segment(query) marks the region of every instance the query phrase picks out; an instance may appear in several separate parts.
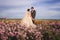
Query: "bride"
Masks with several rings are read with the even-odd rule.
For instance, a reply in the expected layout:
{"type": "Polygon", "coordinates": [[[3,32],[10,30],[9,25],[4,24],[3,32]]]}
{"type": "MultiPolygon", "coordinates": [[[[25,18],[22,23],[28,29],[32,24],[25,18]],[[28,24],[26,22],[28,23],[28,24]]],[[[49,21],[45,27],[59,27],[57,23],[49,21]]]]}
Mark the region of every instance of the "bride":
{"type": "Polygon", "coordinates": [[[21,24],[22,26],[26,25],[24,26],[28,27],[32,26],[31,27],[33,26],[34,28],[35,26],[32,21],[32,17],[31,14],[30,9],[27,9],[27,11],[25,17],[22,19],[21,24]]]}

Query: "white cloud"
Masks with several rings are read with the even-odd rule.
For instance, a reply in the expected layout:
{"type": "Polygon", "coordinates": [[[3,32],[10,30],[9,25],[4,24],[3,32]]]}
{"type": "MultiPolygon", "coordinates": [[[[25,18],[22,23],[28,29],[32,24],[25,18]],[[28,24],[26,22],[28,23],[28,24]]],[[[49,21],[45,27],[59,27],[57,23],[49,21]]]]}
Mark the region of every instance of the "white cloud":
{"type": "Polygon", "coordinates": [[[36,17],[40,19],[41,18],[51,18],[53,16],[58,14],[59,16],[60,14],[59,15],[60,12],[59,11],[51,10],[49,9],[54,8],[60,8],[60,3],[57,3],[53,5],[51,5],[47,4],[49,5],[39,4],[39,6],[37,6],[37,3],[43,2],[41,3],[48,1],[54,1],[52,0],[0,0],[0,7],[1,5],[6,6],[18,6],[15,8],[3,10],[4,11],[0,12],[0,17],[1,15],[4,16],[4,15],[10,17],[12,16],[15,17],[21,17],[25,15],[26,9],[32,7],[30,6],[34,6],[37,12],[37,16],[36,17]],[[10,14],[9,16],[7,15],[10,14]],[[34,4],[36,5],[33,5],[34,4]],[[4,14],[4,13],[5,13],[6,14],[4,14]]]}
{"type": "Polygon", "coordinates": [[[52,8],[60,8],[60,3],[57,3],[51,6],[49,7],[52,8]]]}
{"type": "Polygon", "coordinates": [[[60,15],[60,11],[52,10],[52,8],[60,8],[60,3],[57,3],[53,5],[47,5],[45,6],[45,5],[41,5],[35,8],[37,8],[37,18],[43,19],[43,18],[45,19],[48,18],[48,19],[55,18],[57,19],[55,16],[55,15],[60,15]],[[54,17],[53,17],[54,16],[54,17]]]}
{"type": "Polygon", "coordinates": [[[0,4],[1,5],[6,5],[17,6],[23,6],[30,5],[34,2],[33,1],[27,0],[3,0],[5,1],[1,1],[0,4]]]}
{"type": "Polygon", "coordinates": [[[21,5],[19,6],[25,5],[23,6],[34,4],[32,3],[40,2],[51,1],[53,0],[0,0],[0,5],[8,5],[17,6],[21,5]]]}
{"type": "Polygon", "coordinates": [[[52,0],[39,0],[43,2],[48,1],[54,1],[52,0]]]}

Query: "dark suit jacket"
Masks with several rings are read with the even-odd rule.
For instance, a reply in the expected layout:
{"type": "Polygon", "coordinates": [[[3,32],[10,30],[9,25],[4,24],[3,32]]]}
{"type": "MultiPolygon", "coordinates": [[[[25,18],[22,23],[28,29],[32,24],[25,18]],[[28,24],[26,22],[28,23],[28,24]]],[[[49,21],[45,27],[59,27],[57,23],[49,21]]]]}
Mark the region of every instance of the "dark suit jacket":
{"type": "Polygon", "coordinates": [[[36,11],[35,10],[31,10],[31,15],[33,19],[35,19],[36,13],[36,11]]]}

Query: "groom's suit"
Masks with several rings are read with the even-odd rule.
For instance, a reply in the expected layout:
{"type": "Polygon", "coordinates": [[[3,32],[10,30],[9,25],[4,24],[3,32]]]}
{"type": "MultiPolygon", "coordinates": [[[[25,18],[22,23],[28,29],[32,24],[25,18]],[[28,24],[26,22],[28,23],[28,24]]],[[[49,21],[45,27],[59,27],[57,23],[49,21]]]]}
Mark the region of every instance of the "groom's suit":
{"type": "Polygon", "coordinates": [[[31,10],[31,15],[33,19],[32,20],[34,24],[34,20],[36,15],[36,11],[35,10],[31,10]]]}

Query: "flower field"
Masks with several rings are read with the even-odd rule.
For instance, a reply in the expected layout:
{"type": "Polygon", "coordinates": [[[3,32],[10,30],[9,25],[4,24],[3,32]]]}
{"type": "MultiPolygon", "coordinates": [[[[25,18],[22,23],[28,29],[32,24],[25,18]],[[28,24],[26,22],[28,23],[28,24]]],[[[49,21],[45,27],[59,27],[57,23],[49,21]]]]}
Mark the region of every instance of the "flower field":
{"type": "Polygon", "coordinates": [[[19,19],[0,19],[0,40],[60,40],[60,20],[54,20],[50,19],[52,20],[45,19],[47,20],[39,19],[41,20],[37,19],[34,21],[36,22],[34,22],[37,27],[33,29],[34,28],[27,28],[23,26],[23,28],[20,23],[22,21],[19,19]]]}

